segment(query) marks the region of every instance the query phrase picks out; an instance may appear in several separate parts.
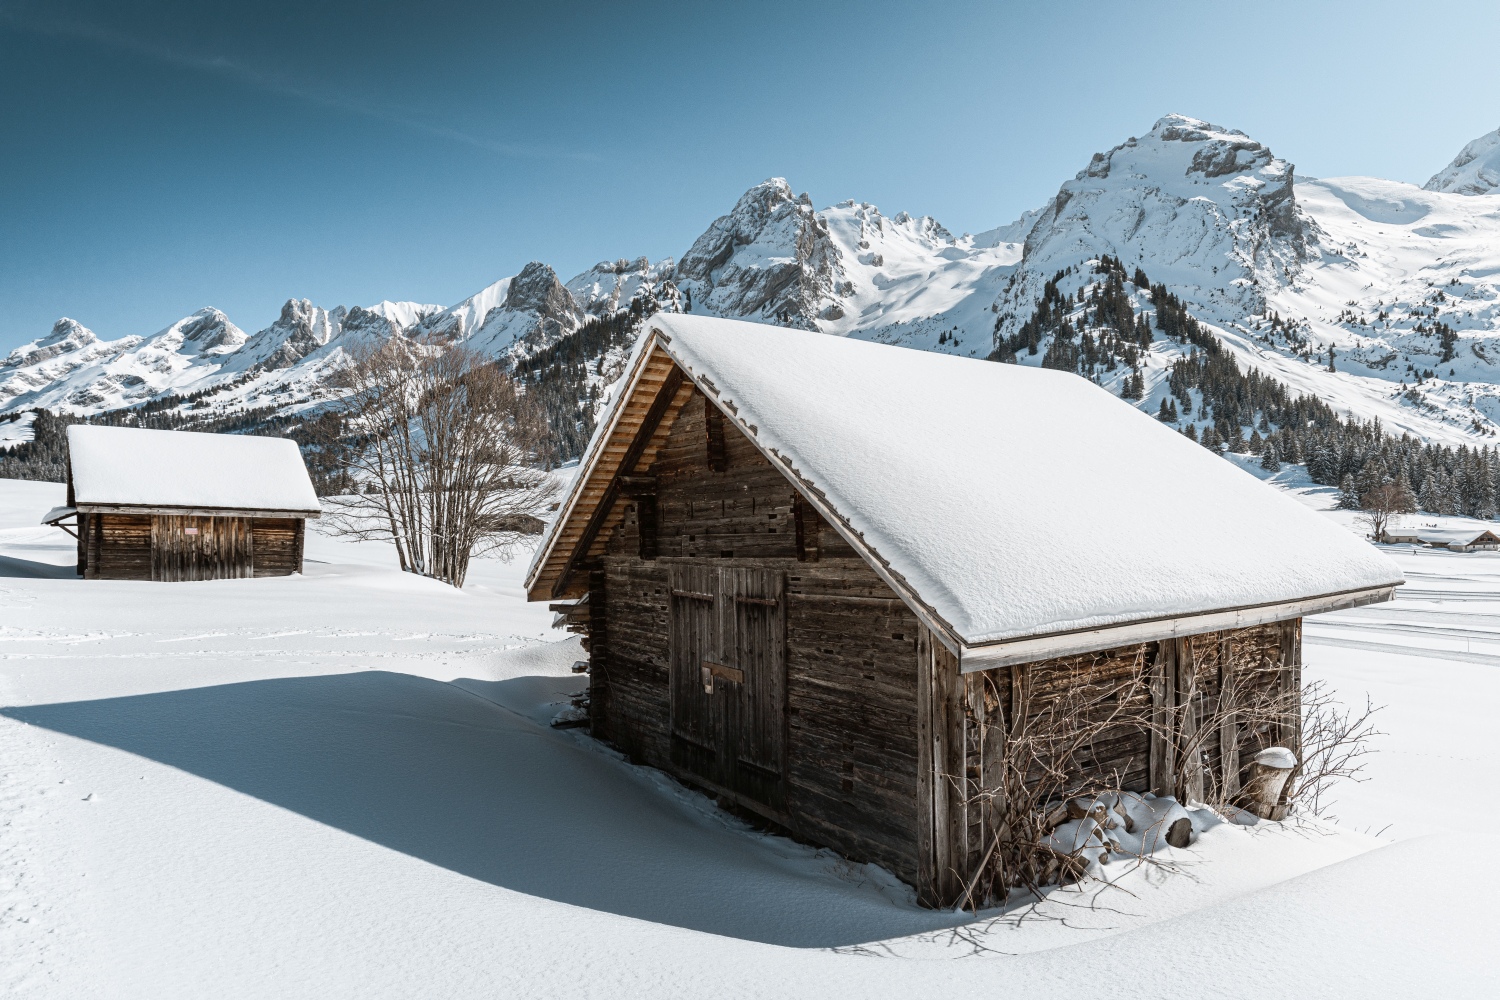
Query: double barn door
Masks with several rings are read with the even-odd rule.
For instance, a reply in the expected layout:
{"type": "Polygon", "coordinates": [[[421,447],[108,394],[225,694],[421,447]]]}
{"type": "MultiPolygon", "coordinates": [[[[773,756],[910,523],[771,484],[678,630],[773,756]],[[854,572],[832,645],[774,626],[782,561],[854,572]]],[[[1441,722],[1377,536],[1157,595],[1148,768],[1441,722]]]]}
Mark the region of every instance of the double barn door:
{"type": "Polygon", "coordinates": [[[671,694],[672,755],[674,763],[700,778],[710,787],[779,811],[785,806],[786,684],[784,579],[782,573],[756,569],[695,564],[676,564],[669,567],[669,666],[671,694]]]}

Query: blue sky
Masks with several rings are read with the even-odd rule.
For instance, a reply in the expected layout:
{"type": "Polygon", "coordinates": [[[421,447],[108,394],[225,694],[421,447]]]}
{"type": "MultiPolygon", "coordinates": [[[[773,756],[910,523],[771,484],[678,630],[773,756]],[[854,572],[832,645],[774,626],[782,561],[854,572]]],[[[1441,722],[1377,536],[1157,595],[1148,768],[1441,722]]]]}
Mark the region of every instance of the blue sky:
{"type": "Polygon", "coordinates": [[[1174,110],[1248,132],[1309,175],[1369,174],[1422,183],[1470,140],[1500,124],[1499,4],[926,3],[606,4],[399,3],[331,4],[78,3],[0,0],[0,350],[46,334],[55,318],[68,314],[107,338],[152,333],[193,310],[214,304],[250,333],[268,324],[291,295],[329,307],[404,298],[447,305],[538,258],[568,277],[602,258],[678,255],[752,183],[780,174],[821,207],[850,197],[937,218],[954,232],[990,229],[1041,203],[1090,158],[1174,110]]]}

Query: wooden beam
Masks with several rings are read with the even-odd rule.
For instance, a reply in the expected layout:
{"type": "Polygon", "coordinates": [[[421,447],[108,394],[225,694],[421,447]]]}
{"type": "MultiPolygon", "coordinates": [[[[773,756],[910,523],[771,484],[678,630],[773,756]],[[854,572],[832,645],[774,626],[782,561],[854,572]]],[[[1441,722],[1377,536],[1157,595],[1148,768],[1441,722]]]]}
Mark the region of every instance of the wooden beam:
{"type": "Polygon", "coordinates": [[[918,743],[918,899],[923,905],[940,908],[955,905],[963,891],[972,859],[969,843],[967,704],[968,689],[958,669],[957,658],[925,627],[919,627],[917,647],[918,665],[917,729],[918,743]]]}
{"type": "Polygon", "coordinates": [[[1222,721],[1218,737],[1220,750],[1222,790],[1224,796],[1229,799],[1238,794],[1240,787],[1239,729],[1237,711],[1239,707],[1224,701],[1236,687],[1238,682],[1235,676],[1230,641],[1226,634],[1219,637],[1219,686],[1221,703],[1220,714],[1222,721]]]}
{"type": "Polygon", "coordinates": [[[1205,795],[1204,778],[1200,754],[1194,754],[1191,760],[1185,759],[1186,749],[1196,737],[1199,725],[1197,667],[1192,638],[1175,639],[1177,668],[1176,689],[1178,724],[1176,755],[1181,759],[1182,784],[1173,791],[1184,804],[1189,801],[1202,801],[1205,795]]]}
{"type": "Polygon", "coordinates": [[[551,597],[555,599],[562,596],[573,573],[584,560],[608,517],[621,491],[621,476],[630,474],[670,406],[684,380],[681,370],[674,365],[663,381],[662,385],[607,486],[554,583],[551,597]]]}
{"type": "Polygon", "coordinates": [[[322,511],[314,510],[264,509],[216,507],[199,507],[160,505],[78,503],[75,508],[82,513],[214,517],[232,517],[318,519],[322,511]]]}
{"type": "Polygon", "coordinates": [[[1177,664],[1176,660],[1177,644],[1172,638],[1157,643],[1150,675],[1150,688],[1152,704],[1152,727],[1150,735],[1149,764],[1149,778],[1150,790],[1159,797],[1173,794],[1175,759],[1174,725],[1177,664]]]}
{"type": "Polygon", "coordinates": [[[707,464],[711,472],[724,472],[727,466],[727,459],[723,415],[716,405],[705,397],[705,421],[707,464]]]}

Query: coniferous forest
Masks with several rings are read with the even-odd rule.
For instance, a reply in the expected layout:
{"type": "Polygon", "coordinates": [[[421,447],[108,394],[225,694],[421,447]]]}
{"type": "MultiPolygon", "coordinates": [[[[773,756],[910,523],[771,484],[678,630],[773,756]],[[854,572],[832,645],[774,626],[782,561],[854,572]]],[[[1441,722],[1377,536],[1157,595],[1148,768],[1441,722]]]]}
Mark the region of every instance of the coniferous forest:
{"type": "MultiPolygon", "coordinates": [[[[1120,375],[1118,394],[1135,401],[1144,398],[1141,357],[1159,335],[1187,349],[1173,362],[1156,416],[1209,449],[1261,456],[1264,468],[1279,468],[1281,462],[1304,463],[1313,482],[1341,488],[1341,505],[1358,508],[1361,498],[1385,483],[1397,484],[1420,511],[1494,519],[1500,494],[1500,451],[1486,447],[1447,447],[1387,433],[1379,423],[1344,419],[1319,398],[1293,394],[1282,384],[1254,369],[1247,371],[1163,284],[1151,285],[1140,267],[1128,278],[1122,262],[1107,256],[1092,265],[1092,275],[1072,294],[1060,289],[1074,269],[1059,271],[1046,285],[1034,311],[1016,333],[998,340],[989,360],[1012,363],[1041,354],[1040,366],[1074,372],[1101,384],[1120,375]],[[1141,293],[1148,294],[1150,306],[1135,307],[1141,293]]],[[[1273,329],[1284,329],[1279,316],[1267,318],[1273,329]]]]}

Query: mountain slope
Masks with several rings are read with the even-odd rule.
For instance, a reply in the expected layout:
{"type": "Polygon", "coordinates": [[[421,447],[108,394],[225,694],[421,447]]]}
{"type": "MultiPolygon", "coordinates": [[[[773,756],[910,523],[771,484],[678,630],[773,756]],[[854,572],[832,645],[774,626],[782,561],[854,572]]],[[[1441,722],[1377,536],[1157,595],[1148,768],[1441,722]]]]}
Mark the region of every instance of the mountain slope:
{"type": "Polygon", "coordinates": [[[1468,143],[1453,161],[1424,185],[1425,190],[1471,195],[1483,195],[1500,191],[1500,128],[1468,143]]]}

